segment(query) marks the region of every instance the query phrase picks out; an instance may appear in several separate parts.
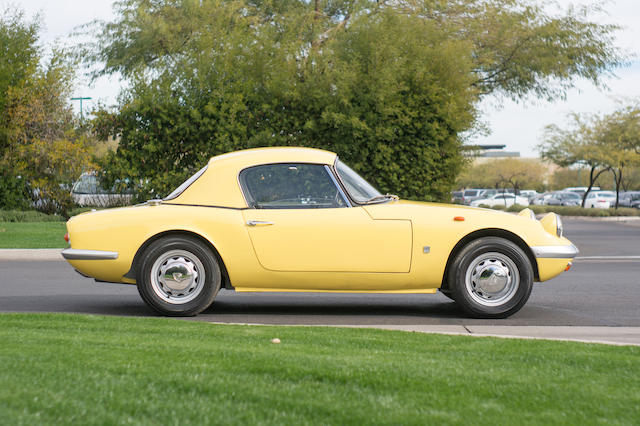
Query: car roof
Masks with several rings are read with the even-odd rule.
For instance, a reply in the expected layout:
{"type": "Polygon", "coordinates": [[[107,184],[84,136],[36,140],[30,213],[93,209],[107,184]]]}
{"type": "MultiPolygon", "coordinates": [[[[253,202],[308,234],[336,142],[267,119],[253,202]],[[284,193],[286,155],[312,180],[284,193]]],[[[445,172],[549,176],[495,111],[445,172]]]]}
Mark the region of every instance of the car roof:
{"type": "Polygon", "coordinates": [[[269,163],[281,163],[296,162],[326,164],[333,164],[337,156],[334,152],[319,149],[302,147],[263,147],[261,148],[248,149],[228,153],[212,157],[209,162],[209,166],[217,166],[221,164],[232,164],[242,168],[249,167],[253,165],[269,163]]]}
{"type": "Polygon", "coordinates": [[[193,183],[171,202],[180,204],[209,205],[236,208],[247,208],[238,180],[238,173],[245,168],[263,164],[284,163],[308,163],[332,165],[338,156],[332,152],[318,149],[301,147],[265,147],[232,152],[213,157],[208,162],[207,169],[200,178],[193,183]]]}

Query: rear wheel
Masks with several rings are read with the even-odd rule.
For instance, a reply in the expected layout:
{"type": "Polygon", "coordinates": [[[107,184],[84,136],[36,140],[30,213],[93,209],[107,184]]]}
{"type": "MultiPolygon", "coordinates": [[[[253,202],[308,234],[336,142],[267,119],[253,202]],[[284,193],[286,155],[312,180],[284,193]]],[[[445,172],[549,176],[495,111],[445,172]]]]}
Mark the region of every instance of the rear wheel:
{"type": "Polygon", "coordinates": [[[515,313],[523,307],[530,295],[533,284],[533,271],[530,260],[520,247],[508,240],[497,237],[484,237],[469,243],[455,258],[449,273],[449,281],[452,297],[467,312],[475,317],[486,318],[505,318],[515,313]]]}
{"type": "Polygon", "coordinates": [[[211,305],[220,287],[221,279],[220,268],[216,258],[206,246],[197,240],[185,237],[176,236],[159,239],[150,244],[143,253],[141,263],[137,273],[137,286],[142,299],[152,308],[163,315],[174,316],[187,316],[196,315],[211,305]]]}

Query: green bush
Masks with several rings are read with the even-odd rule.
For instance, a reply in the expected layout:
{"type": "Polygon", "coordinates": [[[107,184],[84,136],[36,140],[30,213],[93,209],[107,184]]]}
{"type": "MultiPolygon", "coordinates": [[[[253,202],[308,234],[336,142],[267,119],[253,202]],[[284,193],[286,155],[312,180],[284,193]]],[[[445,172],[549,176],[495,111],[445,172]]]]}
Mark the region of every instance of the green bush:
{"type": "Polygon", "coordinates": [[[0,209],[23,209],[28,208],[29,204],[27,193],[27,189],[22,179],[12,175],[5,170],[0,176],[0,209]]]}
{"type": "Polygon", "coordinates": [[[0,210],[0,222],[54,222],[65,221],[65,217],[58,215],[48,215],[44,213],[32,210],[25,211],[15,210],[0,210]]]}

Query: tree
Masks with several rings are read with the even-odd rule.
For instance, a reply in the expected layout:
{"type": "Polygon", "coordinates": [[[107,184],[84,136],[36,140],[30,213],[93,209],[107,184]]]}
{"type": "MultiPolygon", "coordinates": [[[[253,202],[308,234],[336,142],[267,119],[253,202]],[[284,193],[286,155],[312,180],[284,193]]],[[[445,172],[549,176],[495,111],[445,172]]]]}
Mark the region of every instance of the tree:
{"type": "MultiPolygon", "coordinates": [[[[7,98],[9,89],[19,84],[35,71],[37,67],[40,54],[37,44],[37,36],[39,29],[39,23],[38,19],[28,22],[20,10],[7,7],[0,11],[0,144],[0,159],[5,155],[9,143],[7,131],[8,121],[6,111],[7,98]]],[[[24,180],[10,168],[3,167],[0,172],[0,208],[27,208],[24,180]]]]}
{"type": "Polygon", "coordinates": [[[397,192],[405,198],[445,199],[463,163],[460,134],[474,126],[480,97],[497,93],[519,99],[530,93],[551,98],[559,96],[580,76],[596,82],[622,61],[619,52],[611,46],[615,27],[589,22],[584,10],[568,10],[564,16],[550,16],[544,7],[520,0],[431,1],[427,0],[399,2],[262,0],[258,1],[123,0],[116,3],[116,19],[112,22],[94,23],[87,31],[98,34],[97,43],[82,46],[81,53],[94,67],[94,75],[120,73],[131,83],[117,111],[101,111],[95,125],[101,134],[120,137],[118,151],[108,157],[105,166],[108,180],[127,177],[144,179],[143,196],[166,192],[199,167],[209,156],[241,148],[276,145],[299,145],[332,149],[381,190],[397,192]]]}
{"type": "MultiPolygon", "coordinates": [[[[579,165],[578,166],[557,168],[553,173],[550,180],[550,189],[559,190],[568,187],[589,187],[589,179],[590,169],[579,165]]],[[[609,187],[607,182],[603,183],[603,179],[601,178],[594,182],[594,185],[596,185],[603,189],[609,187]]]]}
{"type": "Polygon", "coordinates": [[[633,105],[623,107],[611,114],[600,116],[581,116],[574,114],[572,128],[564,130],[554,125],[546,127],[544,142],[539,145],[541,156],[561,166],[565,167],[576,164],[589,166],[590,170],[588,191],[583,195],[583,207],[587,195],[597,178],[604,172],[612,171],[616,193],[616,209],[618,205],[618,198],[623,179],[623,172],[627,167],[640,165],[640,109],[633,105]]]}
{"type": "Polygon", "coordinates": [[[591,125],[591,117],[584,118],[577,114],[569,115],[570,129],[563,129],[555,125],[546,126],[542,142],[538,146],[541,157],[561,167],[569,167],[574,165],[587,168],[589,172],[589,182],[587,191],[583,195],[581,207],[585,205],[587,196],[597,179],[605,172],[611,169],[602,156],[603,152],[597,144],[591,125]]]}
{"type": "Polygon", "coordinates": [[[54,49],[47,59],[37,47],[37,22],[25,25],[22,13],[16,12],[0,18],[0,37],[7,39],[6,49],[0,49],[1,54],[8,58],[8,62],[0,62],[0,69],[15,69],[8,81],[0,82],[5,85],[2,94],[2,114],[0,118],[0,126],[3,142],[0,154],[0,169],[3,175],[3,181],[0,187],[3,196],[0,205],[5,208],[26,208],[30,205],[44,212],[66,214],[72,204],[69,185],[79,176],[83,169],[91,165],[89,151],[90,139],[86,133],[75,126],[72,110],[68,102],[74,75],[71,65],[63,52],[54,49]],[[18,52],[19,48],[29,53],[18,52]]]}
{"type": "Polygon", "coordinates": [[[621,186],[624,191],[636,191],[640,190],[640,165],[636,165],[638,166],[633,166],[629,168],[629,169],[625,174],[621,181],[621,186]]]}
{"type": "Polygon", "coordinates": [[[627,167],[640,165],[640,107],[631,105],[624,107],[610,114],[597,119],[594,123],[594,131],[600,156],[613,173],[616,193],[616,201],[615,208],[618,208],[620,190],[623,178],[623,172],[627,167]]]}
{"type": "Polygon", "coordinates": [[[509,158],[503,159],[496,159],[477,164],[471,165],[462,172],[457,181],[459,187],[493,188],[500,189],[512,188],[517,195],[520,190],[530,188],[541,190],[545,187],[544,183],[546,171],[546,167],[538,161],[529,159],[509,158]]]}

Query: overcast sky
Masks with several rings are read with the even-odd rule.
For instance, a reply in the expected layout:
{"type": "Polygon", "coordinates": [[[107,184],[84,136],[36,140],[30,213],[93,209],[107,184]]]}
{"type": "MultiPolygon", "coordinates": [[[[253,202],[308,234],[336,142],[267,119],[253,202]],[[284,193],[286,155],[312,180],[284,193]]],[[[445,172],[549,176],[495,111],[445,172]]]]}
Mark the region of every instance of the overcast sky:
{"type": "MultiPolygon", "coordinates": [[[[616,71],[617,77],[605,80],[610,90],[599,89],[587,82],[580,82],[577,88],[568,92],[566,100],[549,103],[532,98],[519,104],[508,101],[498,102],[490,97],[482,103],[483,120],[491,131],[489,135],[477,138],[471,142],[482,144],[504,144],[509,151],[518,151],[525,157],[537,156],[536,146],[539,142],[545,125],[554,123],[563,126],[569,112],[592,113],[607,113],[615,109],[617,100],[633,98],[640,99],[640,59],[635,58],[631,65],[616,71]]],[[[0,0],[3,7],[9,4],[19,5],[30,17],[40,12],[44,26],[41,39],[43,44],[47,45],[57,39],[64,41],[75,27],[97,19],[109,20],[113,17],[111,0],[30,0],[10,1],[0,0]]],[[[604,3],[605,13],[593,18],[599,22],[617,24],[625,27],[619,32],[617,44],[627,52],[640,56],[640,0],[611,0],[604,3]]],[[[114,104],[121,85],[117,78],[102,78],[90,87],[84,81],[78,85],[75,96],[87,96],[110,104],[114,104]]],[[[562,8],[572,4],[592,4],[587,0],[556,0],[562,8]]]]}

